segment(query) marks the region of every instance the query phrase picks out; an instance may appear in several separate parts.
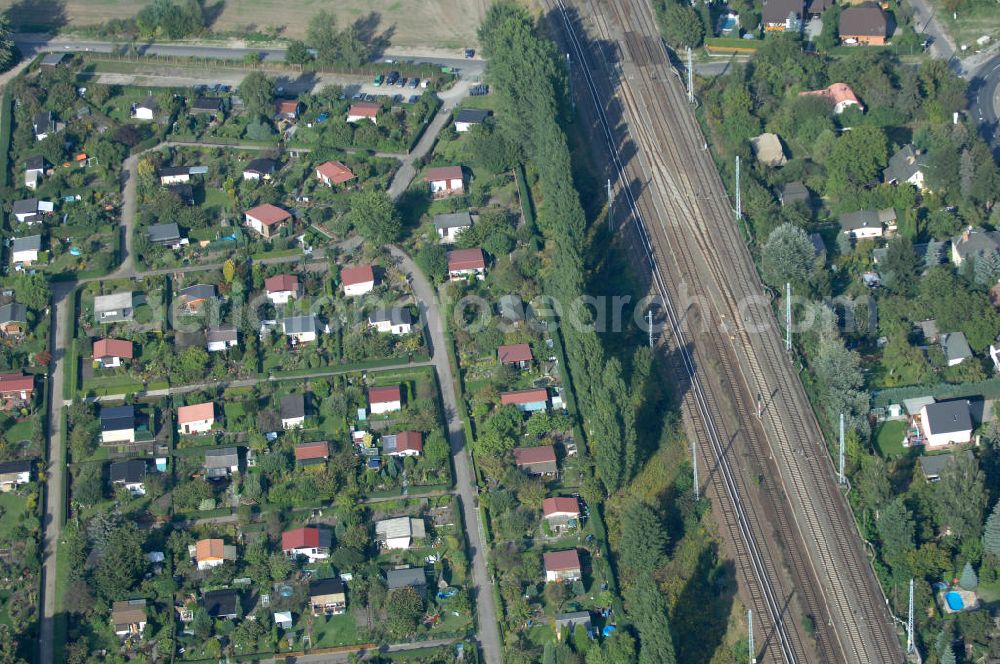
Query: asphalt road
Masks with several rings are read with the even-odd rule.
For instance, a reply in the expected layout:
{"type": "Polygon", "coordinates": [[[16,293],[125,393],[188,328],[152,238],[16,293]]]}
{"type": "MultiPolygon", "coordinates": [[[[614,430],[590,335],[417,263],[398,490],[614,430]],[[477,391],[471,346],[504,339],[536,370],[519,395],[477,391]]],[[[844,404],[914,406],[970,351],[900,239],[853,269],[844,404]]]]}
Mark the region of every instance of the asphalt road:
{"type": "Polygon", "coordinates": [[[972,89],[969,112],[976,122],[982,125],[986,134],[992,133],[992,137],[986,136],[994,147],[1000,147],[1000,100],[1000,55],[997,55],[980,67],[972,81],[972,89]]]}

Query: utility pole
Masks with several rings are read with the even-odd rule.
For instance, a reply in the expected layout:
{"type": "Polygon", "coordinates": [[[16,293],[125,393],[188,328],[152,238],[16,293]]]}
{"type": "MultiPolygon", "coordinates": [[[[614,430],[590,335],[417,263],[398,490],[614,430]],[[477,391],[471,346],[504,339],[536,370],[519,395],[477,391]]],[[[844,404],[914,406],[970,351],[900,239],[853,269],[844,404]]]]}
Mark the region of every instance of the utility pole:
{"type": "Polygon", "coordinates": [[[566,54],[567,65],[567,69],[570,76],[567,76],[567,82],[569,89],[571,104],[574,111],[575,111],[575,97],[573,93],[572,76],[572,62],[571,55],[568,51],[566,54]]]}
{"type": "Polygon", "coordinates": [[[687,72],[688,94],[689,105],[694,103],[693,77],[693,61],[692,50],[689,46],[687,49],[687,72]]]}
{"type": "Polygon", "coordinates": [[[790,353],[792,349],[791,330],[792,326],[791,295],[790,282],[786,282],[786,351],[790,353]]]}
{"type": "Polygon", "coordinates": [[[607,181],[607,200],[608,198],[607,209],[608,227],[609,233],[613,234],[614,230],[613,215],[613,198],[612,191],[611,180],[610,177],[607,181]]]}
{"type": "Polygon", "coordinates": [[[647,311],[647,320],[649,340],[649,346],[652,350],[654,344],[653,341],[653,334],[652,313],[651,309],[647,311]]]}
{"type": "Polygon", "coordinates": [[[908,619],[907,620],[907,647],[906,654],[908,655],[913,653],[915,647],[914,638],[914,581],[911,577],[909,584],[908,619]]]}
{"type": "Polygon", "coordinates": [[[752,609],[748,609],[747,616],[749,651],[749,664],[756,664],[755,649],[754,643],[753,626],[752,609]]]}
{"type": "Polygon", "coordinates": [[[692,465],[693,480],[694,498],[696,502],[700,499],[700,492],[698,480],[698,470],[696,448],[695,437],[691,436],[691,441],[692,465]]]}
{"type": "Polygon", "coordinates": [[[844,414],[840,412],[839,425],[839,453],[838,458],[839,478],[839,482],[842,486],[847,482],[844,474],[845,452],[845,423],[844,414]]]}
{"type": "Polygon", "coordinates": [[[738,223],[741,220],[742,216],[741,190],[740,183],[740,157],[736,155],[735,168],[735,192],[736,214],[736,219],[738,223]]]}

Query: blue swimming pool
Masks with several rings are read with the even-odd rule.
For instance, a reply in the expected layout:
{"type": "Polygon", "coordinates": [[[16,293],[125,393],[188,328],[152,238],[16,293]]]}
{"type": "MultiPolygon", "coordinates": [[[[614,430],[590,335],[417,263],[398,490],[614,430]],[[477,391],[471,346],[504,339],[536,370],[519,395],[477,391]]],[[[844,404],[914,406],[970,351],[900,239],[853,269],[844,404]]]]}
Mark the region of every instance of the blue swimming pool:
{"type": "Polygon", "coordinates": [[[953,611],[960,611],[964,609],[964,602],[961,595],[957,592],[951,591],[945,594],[945,599],[949,608],[953,611]]]}

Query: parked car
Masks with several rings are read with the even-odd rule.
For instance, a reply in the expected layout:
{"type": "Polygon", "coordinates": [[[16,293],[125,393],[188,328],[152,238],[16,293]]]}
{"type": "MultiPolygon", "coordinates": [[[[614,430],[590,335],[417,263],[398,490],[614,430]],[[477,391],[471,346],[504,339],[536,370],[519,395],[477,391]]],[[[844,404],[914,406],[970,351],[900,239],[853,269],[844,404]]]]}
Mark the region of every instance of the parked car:
{"type": "Polygon", "coordinates": [[[405,77],[401,77],[397,84],[399,88],[400,87],[405,87],[409,79],[405,77]]]}
{"type": "Polygon", "coordinates": [[[466,48],[468,49],[465,49],[465,58],[469,59],[474,58],[475,54],[475,50],[470,48],[466,48]]]}
{"type": "Polygon", "coordinates": [[[408,100],[408,104],[413,104],[417,102],[419,100],[419,96],[417,95],[411,95],[408,100]]]}
{"type": "Polygon", "coordinates": [[[395,71],[390,71],[386,78],[386,85],[393,86],[396,82],[400,76],[399,72],[395,71]]]}
{"type": "Polygon", "coordinates": [[[420,79],[416,77],[414,77],[414,78],[410,80],[409,87],[409,88],[413,89],[417,88],[420,83],[420,79]]]}
{"type": "Polygon", "coordinates": [[[383,74],[379,73],[374,77],[373,84],[376,87],[380,87],[382,84],[384,79],[383,74]]]}
{"type": "Polygon", "coordinates": [[[220,86],[220,92],[227,93],[231,92],[232,88],[229,84],[224,84],[220,86]]]}

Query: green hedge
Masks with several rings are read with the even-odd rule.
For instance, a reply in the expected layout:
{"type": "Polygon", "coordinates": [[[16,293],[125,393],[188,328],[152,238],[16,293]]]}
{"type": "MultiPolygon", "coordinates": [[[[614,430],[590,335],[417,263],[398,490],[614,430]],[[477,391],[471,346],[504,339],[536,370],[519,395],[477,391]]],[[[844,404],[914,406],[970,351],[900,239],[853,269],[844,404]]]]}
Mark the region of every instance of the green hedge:
{"type": "Polygon", "coordinates": [[[872,406],[883,407],[893,403],[899,403],[905,399],[926,396],[932,396],[938,399],[980,396],[987,398],[1000,398],[1000,376],[981,381],[968,383],[950,384],[941,383],[937,384],[886,389],[872,392],[872,406]]]}
{"type": "Polygon", "coordinates": [[[0,167],[2,167],[2,171],[0,171],[0,188],[6,189],[10,183],[10,167],[9,160],[10,146],[12,135],[12,119],[13,113],[11,96],[6,90],[0,100],[0,167]]]}

